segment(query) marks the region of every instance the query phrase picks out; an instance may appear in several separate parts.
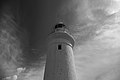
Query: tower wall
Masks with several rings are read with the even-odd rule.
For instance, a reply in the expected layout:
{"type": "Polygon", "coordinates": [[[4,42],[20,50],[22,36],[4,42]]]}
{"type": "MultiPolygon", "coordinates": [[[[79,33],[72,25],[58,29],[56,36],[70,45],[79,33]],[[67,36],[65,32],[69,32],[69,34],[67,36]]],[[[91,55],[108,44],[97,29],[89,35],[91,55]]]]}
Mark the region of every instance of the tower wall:
{"type": "MultiPolygon", "coordinates": [[[[72,46],[73,46],[72,42],[73,38],[69,35],[67,34],[68,37],[63,37],[57,36],[62,34],[60,33],[57,34],[59,35],[54,35],[57,33],[53,33],[55,34],[51,34],[53,35],[49,37],[51,38],[47,40],[50,40],[48,46],[48,50],[46,64],[45,72],[44,76],[44,80],[76,80],[75,68],[74,61],[72,46]]],[[[62,33],[63,36],[67,35],[63,33],[62,33]]]]}

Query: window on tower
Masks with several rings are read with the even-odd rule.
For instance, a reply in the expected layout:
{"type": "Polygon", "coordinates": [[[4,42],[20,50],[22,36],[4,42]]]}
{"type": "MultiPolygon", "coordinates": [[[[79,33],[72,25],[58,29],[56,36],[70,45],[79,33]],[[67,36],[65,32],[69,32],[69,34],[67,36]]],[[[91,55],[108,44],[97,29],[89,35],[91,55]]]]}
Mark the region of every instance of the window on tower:
{"type": "Polygon", "coordinates": [[[62,45],[60,43],[58,46],[58,50],[61,50],[62,49],[62,45]]]}

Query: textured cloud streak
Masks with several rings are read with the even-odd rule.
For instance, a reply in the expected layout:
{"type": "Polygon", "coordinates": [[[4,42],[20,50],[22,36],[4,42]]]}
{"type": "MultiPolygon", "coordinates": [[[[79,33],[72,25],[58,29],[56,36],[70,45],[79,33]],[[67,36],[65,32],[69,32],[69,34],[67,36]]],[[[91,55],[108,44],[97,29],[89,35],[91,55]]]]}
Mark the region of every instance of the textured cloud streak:
{"type": "Polygon", "coordinates": [[[119,11],[120,9],[120,5],[119,7],[120,1],[116,0],[118,1],[114,0],[72,0],[64,3],[63,4],[60,10],[60,12],[61,10],[60,15],[62,15],[64,19],[67,18],[72,20],[67,20],[73,22],[75,23],[73,24],[77,23],[80,24],[81,22],[85,22],[89,20],[94,20],[94,21],[98,20],[97,21],[101,19],[104,20],[104,16],[106,18],[107,16],[115,13],[119,11]]]}
{"type": "Polygon", "coordinates": [[[22,51],[21,45],[22,46],[20,39],[21,41],[19,34],[20,34],[17,28],[18,26],[14,20],[13,18],[14,18],[11,14],[10,12],[5,12],[5,10],[1,13],[0,20],[0,67],[1,71],[0,72],[1,78],[2,78],[14,75],[14,73],[15,75],[17,71],[17,67],[21,65],[21,60],[22,60],[21,56],[23,52],[22,51]]]}

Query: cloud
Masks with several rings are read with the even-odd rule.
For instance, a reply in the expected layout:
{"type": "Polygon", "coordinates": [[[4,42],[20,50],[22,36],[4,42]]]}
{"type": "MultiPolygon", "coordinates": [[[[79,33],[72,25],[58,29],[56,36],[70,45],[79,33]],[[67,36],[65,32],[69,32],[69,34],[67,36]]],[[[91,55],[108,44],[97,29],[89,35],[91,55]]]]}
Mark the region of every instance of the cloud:
{"type": "Polygon", "coordinates": [[[0,27],[1,28],[0,31],[0,67],[4,74],[2,75],[7,76],[12,75],[16,73],[16,68],[22,63],[20,62],[22,58],[21,59],[22,50],[20,40],[16,34],[17,31],[16,31],[15,27],[17,27],[15,23],[12,18],[12,16],[5,13],[5,14],[1,16],[0,27]]]}

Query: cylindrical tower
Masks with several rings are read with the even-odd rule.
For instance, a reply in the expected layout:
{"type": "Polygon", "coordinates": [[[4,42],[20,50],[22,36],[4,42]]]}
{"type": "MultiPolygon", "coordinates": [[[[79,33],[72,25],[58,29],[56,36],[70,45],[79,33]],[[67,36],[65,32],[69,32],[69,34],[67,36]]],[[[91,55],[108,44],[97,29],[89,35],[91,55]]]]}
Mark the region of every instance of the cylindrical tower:
{"type": "Polygon", "coordinates": [[[75,42],[73,37],[69,34],[67,29],[66,29],[64,24],[62,23],[60,23],[55,26],[55,31],[49,35],[48,40],[48,50],[46,64],[44,76],[44,80],[76,80],[75,66],[74,64],[73,49],[72,49],[74,45],[74,41],[75,42]]]}

